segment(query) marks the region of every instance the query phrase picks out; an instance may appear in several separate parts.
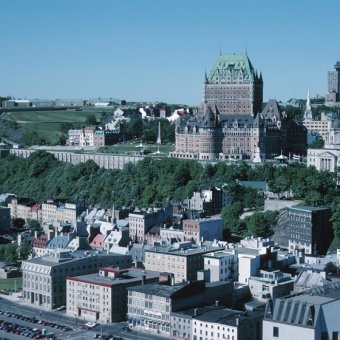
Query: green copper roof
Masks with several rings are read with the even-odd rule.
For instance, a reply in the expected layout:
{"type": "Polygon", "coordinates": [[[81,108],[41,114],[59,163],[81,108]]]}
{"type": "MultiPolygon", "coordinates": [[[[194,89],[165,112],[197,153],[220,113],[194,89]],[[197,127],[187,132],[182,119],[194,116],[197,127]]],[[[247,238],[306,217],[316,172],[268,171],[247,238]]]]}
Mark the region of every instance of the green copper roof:
{"type": "Polygon", "coordinates": [[[213,69],[210,72],[208,79],[208,82],[215,83],[216,79],[216,76],[224,78],[229,76],[232,78],[238,78],[241,72],[245,81],[253,81],[258,77],[247,55],[245,54],[230,54],[228,55],[220,55],[213,69]]]}

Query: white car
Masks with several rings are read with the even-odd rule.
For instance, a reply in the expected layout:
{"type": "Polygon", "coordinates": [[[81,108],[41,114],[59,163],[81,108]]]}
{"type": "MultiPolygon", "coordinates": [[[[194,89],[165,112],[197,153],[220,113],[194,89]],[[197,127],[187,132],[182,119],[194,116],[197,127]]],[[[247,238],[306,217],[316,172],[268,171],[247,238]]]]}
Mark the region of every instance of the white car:
{"type": "Polygon", "coordinates": [[[90,329],[94,328],[97,324],[93,322],[88,322],[85,324],[85,328],[90,329]]]}

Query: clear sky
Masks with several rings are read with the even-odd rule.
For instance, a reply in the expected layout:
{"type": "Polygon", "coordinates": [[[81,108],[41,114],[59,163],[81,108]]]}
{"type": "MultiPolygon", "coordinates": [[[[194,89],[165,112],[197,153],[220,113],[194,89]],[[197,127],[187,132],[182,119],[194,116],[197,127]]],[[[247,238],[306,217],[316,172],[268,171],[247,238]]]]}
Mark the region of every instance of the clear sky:
{"type": "Polygon", "coordinates": [[[305,97],[309,88],[312,96],[325,93],[327,89],[327,73],[340,58],[340,0],[332,0],[187,0],[0,0],[0,49],[1,53],[0,96],[10,95],[19,98],[84,98],[111,97],[129,100],[164,101],[170,103],[182,103],[197,105],[202,101],[202,86],[205,69],[210,70],[220,53],[240,53],[247,52],[255,68],[262,71],[264,80],[264,99],[273,98],[284,100],[293,97],[305,97]]]}

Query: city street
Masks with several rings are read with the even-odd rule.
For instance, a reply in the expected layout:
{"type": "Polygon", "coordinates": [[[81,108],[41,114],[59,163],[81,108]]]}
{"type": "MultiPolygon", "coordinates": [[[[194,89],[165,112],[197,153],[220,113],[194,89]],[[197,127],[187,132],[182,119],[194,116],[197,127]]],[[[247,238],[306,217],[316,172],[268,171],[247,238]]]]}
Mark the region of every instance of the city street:
{"type": "MultiPolygon", "coordinates": [[[[4,315],[0,315],[0,320],[4,320],[24,326],[28,326],[33,328],[46,329],[46,333],[53,333],[57,339],[76,339],[78,340],[93,339],[96,334],[110,335],[123,338],[124,339],[138,339],[147,340],[149,339],[160,340],[165,338],[159,336],[146,333],[142,333],[133,331],[124,331],[123,329],[127,326],[127,322],[120,322],[112,324],[108,324],[98,325],[90,330],[85,329],[84,326],[87,320],[72,318],[66,315],[65,311],[48,311],[36,309],[18,302],[0,298],[0,310],[3,311],[10,312],[29,317],[34,317],[39,320],[43,320],[52,322],[72,328],[72,331],[67,332],[37,323],[32,323],[4,315]]],[[[25,336],[17,335],[0,330],[0,339],[27,339],[25,336]]]]}

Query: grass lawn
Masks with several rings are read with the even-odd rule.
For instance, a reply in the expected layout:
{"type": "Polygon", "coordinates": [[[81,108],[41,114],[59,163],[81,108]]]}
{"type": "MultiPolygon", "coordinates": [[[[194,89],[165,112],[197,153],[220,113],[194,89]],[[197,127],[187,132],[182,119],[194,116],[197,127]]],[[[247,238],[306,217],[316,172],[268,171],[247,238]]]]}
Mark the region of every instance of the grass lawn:
{"type": "Polygon", "coordinates": [[[0,279],[0,290],[7,289],[14,290],[16,289],[17,291],[22,288],[22,277],[16,277],[18,278],[0,279]]]}
{"type": "Polygon", "coordinates": [[[15,112],[8,112],[4,114],[4,118],[9,120],[16,121],[22,121],[35,123],[44,122],[56,122],[61,123],[65,122],[76,123],[82,123],[86,121],[88,115],[93,114],[96,116],[97,120],[100,120],[101,116],[101,112],[99,111],[84,110],[84,111],[63,110],[61,111],[37,111],[15,112]]]}
{"type": "Polygon", "coordinates": [[[109,112],[111,109],[104,111],[99,109],[99,110],[84,109],[84,111],[65,110],[55,111],[33,111],[11,112],[7,112],[3,114],[2,119],[17,122],[19,128],[23,133],[32,131],[36,133],[50,145],[54,145],[58,144],[60,137],[64,135],[64,132],[62,128],[62,123],[72,123],[75,128],[79,128],[84,125],[87,118],[90,114],[94,114],[99,122],[102,117],[102,112],[109,112]]]}

